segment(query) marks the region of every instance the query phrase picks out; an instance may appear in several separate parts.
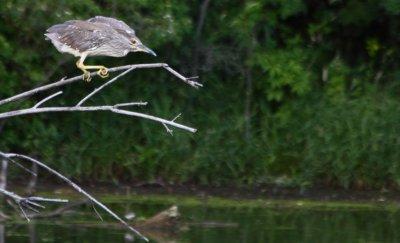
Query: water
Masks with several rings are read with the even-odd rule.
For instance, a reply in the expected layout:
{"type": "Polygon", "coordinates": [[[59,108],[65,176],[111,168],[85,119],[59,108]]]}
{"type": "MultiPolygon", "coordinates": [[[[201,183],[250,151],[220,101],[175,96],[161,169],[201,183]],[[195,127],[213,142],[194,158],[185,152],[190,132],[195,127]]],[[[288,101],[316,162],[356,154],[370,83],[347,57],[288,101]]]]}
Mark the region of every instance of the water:
{"type": "MultiPolygon", "coordinates": [[[[268,207],[258,207],[242,205],[238,207],[208,206],[203,205],[191,206],[180,206],[182,221],[177,229],[170,231],[166,230],[162,231],[144,232],[154,242],[205,242],[209,243],[232,242],[351,242],[400,242],[400,212],[395,208],[367,207],[340,207],[336,208],[288,207],[284,203],[268,207]]],[[[78,213],[67,217],[41,220],[34,220],[29,224],[23,221],[13,222],[8,222],[0,226],[0,236],[4,237],[5,242],[94,242],[130,242],[126,231],[118,226],[111,218],[105,217],[105,222],[101,223],[94,213],[89,211],[90,207],[79,208],[78,213]]],[[[118,204],[112,202],[111,207],[123,214],[133,210],[138,214],[147,216],[169,207],[170,203],[129,203],[125,202],[118,204]]]]}

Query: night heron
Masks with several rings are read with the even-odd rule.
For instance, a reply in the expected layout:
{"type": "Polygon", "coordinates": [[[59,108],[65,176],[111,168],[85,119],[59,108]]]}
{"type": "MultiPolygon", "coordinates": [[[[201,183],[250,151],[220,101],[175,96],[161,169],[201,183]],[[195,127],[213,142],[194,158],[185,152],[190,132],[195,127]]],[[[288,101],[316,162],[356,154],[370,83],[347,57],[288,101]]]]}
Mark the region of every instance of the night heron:
{"type": "Polygon", "coordinates": [[[80,58],[76,63],[77,67],[83,71],[83,79],[87,81],[91,81],[90,72],[86,71],[91,69],[98,70],[99,75],[104,78],[108,76],[108,69],[100,65],[86,65],[83,63],[86,57],[91,56],[105,56],[120,57],[125,56],[130,52],[145,52],[156,56],[155,52],[142,44],[135,34],[135,31],[124,22],[110,17],[97,16],[86,21],[80,20],[71,20],[64,23],[55,25],[47,29],[46,38],[51,40],[52,44],[56,47],[59,52],[68,53],[80,58]]]}

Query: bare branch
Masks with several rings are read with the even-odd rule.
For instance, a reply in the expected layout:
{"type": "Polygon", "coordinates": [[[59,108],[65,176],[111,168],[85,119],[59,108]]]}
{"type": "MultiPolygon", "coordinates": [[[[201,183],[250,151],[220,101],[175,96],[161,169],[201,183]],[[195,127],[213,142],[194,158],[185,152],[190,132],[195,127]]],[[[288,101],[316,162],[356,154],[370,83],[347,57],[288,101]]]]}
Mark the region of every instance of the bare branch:
{"type": "MultiPolygon", "coordinates": [[[[25,201],[25,202],[38,207],[44,208],[45,207],[41,205],[34,202],[49,202],[62,203],[66,203],[69,201],[65,199],[43,198],[45,197],[29,197],[25,198],[18,195],[14,193],[1,188],[0,189],[0,193],[1,193],[13,199],[15,202],[20,203],[21,201],[25,201]]],[[[6,155],[8,155],[1,152],[0,151],[1,156],[6,155]]]]}
{"type": "Polygon", "coordinates": [[[57,107],[30,108],[1,113],[0,114],[0,120],[2,119],[19,116],[31,114],[43,113],[56,112],[75,112],[79,111],[79,112],[102,111],[108,111],[128,116],[138,117],[162,123],[188,131],[194,133],[197,131],[196,129],[177,123],[154,116],[142,113],[115,108],[122,104],[118,104],[113,106],[105,105],[107,106],[91,106],[57,107]]]}
{"type": "MultiPolygon", "coordinates": [[[[42,208],[41,209],[45,208],[44,206],[36,202],[47,202],[64,203],[68,202],[68,200],[62,199],[54,199],[39,197],[27,197],[29,198],[22,197],[14,193],[1,188],[0,189],[0,193],[1,193],[14,200],[14,201],[18,206],[22,213],[22,215],[27,219],[28,223],[30,220],[26,213],[25,212],[24,208],[25,208],[37,213],[40,212],[36,209],[38,208],[42,208]]],[[[3,157],[9,160],[11,158],[5,154],[0,152],[1,157],[3,157]]]]}
{"type": "Polygon", "coordinates": [[[198,76],[197,76],[186,78],[182,75],[167,65],[165,64],[163,67],[167,70],[174,75],[179,78],[186,83],[192,86],[193,87],[197,88],[199,87],[203,87],[203,85],[193,80],[197,80],[198,78],[198,76]]]}
{"type": "Polygon", "coordinates": [[[2,188],[0,188],[0,193],[1,193],[15,200],[15,201],[19,201],[23,198],[21,197],[16,194],[12,192],[10,192],[2,188]]]}
{"type": "Polygon", "coordinates": [[[112,109],[112,112],[125,115],[139,117],[155,121],[168,125],[182,129],[194,133],[198,130],[194,128],[193,128],[177,123],[150,115],[145,114],[136,112],[118,109],[112,109]]]}
{"type": "Polygon", "coordinates": [[[139,101],[141,102],[133,102],[127,103],[123,103],[115,105],[114,104],[114,108],[124,107],[133,106],[145,106],[149,103],[147,102],[143,102],[139,101]]]}
{"type": "MultiPolygon", "coordinates": [[[[7,158],[17,158],[29,161],[36,164],[50,172],[66,182],[78,192],[82,194],[95,204],[104,210],[126,227],[146,241],[149,240],[139,232],[132,227],[126,222],[107,207],[92,196],[84,190],[79,186],[63,175],[45,164],[37,160],[25,155],[13,153],[6,153],[0,152],[0,157],[7,158]]],[[[20,199],[21,197],[13,193],[4,190],[0,190],[0,194],[1,192],[9,196],[12,195],[12,198],[20,199]]],[[[25,199],[31,204],[33,203],[27,199],[25,199]]],[[[19,200],[15,201],[20,205],[19,200]]]]}
{"type": "MultiPolygon", "coordinates": [[[[115,67],[108,69],[109,73],[114,72],[131,69],[131,68],[136,69],[159,68],[164,68],[172,74],[180,79],[184,82],[196,88],[201,87],[203,85],[195,81],[198,77],[187,78],[177,72],[173,69],[168,66],[168,64],[162,63],[153,63],[151,64],[138,64],[130,65],[115,67]]],[[[2,105],[22,99],[44,91],[65,85],[82,80],[82,74],[68,79],[64,78],[58,81],[42,86],[36,88],[19,94],[2,100],[0,100],[0,105],[2,105]]],[[[97,72],[92,72],[89,76],[93,77],[98,75],[97,72]]]]}
{"type": "Polygon", "coordinates": [[[22,165],[14,160],[8,158],[6,159],[19,167],[25,171],[35,176],[37,176],[37,173],[36,173],[22,165]]]}
{"type": "Polygon", "coordinates": [[[64,92],[60,91],[58,92],[53,94],[45,98],[39,102],[34,106],[33,107],[33,108],[37,108],[41,105],[55,97],[63,93],[64,92]]]}
{"type": "Polygon", "coordinates": [[[29,199],[31,201],[35,201],[50,202],[65,203],[66,203],[69,201],[65,199],[57,199],[51,198],[35,197],[29,197],[26,199],[29,199]]]}
{"type": "Polygon", "coordinates": [[[76,106],[78,107],[82,105],[82,104],[93,96],[107,86],[111,84],[117,80],[121,77],[127,74],[135,68],[133,67],[123,72],[110,80],[106,82],[102,85],[97,88],[96,89],[81,100],[78,102],[76,106]]]}
{"type": "MultiPolygon", "coordinates": [[[[171,68],[167,64],[161,63],[156,63],[154,64],[141,64],[122,66],[108,69],[110,72],[124,70],[125,71],[103,84],[79,101],[75,107],[40,107],[40,105],[63,93],[60,91],[47,97],[39,102],[34,106],[30,108],[0,113],[0,119],[1,119],[30,114],[34,114],[48,112],[60,112],[83,111],[109,111],[123,115],[134,116],[152,120],[154,121],[161,122],[171,135],[173,131],[166,126],[169,125],[183,129],[194,133],[197,130],[177,123],[153,116],[141,113],[119,109],[119,107],[123,107],[135,105],[145,105],[148,103],[123,103],[112,106],[107,105],[103,106],[88,106],[82,107],[82,104],[106,87],[133,70],[140,68],[155,68],[160,67],[164,68],[177,77],[194,87],[198,87],[202,85],[192,80],[194,78],[186,78],[171,68]]],[[[57,82],[34,89],[0,101],[0,105],[24,98],[42,91],[77,81],[77,77],[67,79],[63,79],[57,82]]],[[[98,75],[96,73],[92,75],[98,75]]]]}

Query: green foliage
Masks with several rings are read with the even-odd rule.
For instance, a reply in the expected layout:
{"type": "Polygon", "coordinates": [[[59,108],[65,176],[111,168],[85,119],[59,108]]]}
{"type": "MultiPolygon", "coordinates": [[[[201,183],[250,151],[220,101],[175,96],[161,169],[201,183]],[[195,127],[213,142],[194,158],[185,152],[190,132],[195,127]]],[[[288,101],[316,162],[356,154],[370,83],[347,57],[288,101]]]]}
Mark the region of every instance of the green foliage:
{"type": "MultiPolygon", "coordinates": [[[[272,157],[281,159],[280,163],[286,163],[292,161],[294,170],[290,173],[285,166],[284,170],[279,172],[296,179],[302,185],[311,185],[317,182],[327,185],[337,184],[347,187],[352,185],[373,186],[382,186],[391,181],[397,181],[398,158],[400,154],[396,149],[398,145],[398,132],[400,128],[398,121],[400,112],[398,99],[378,96],[357,98],[352,100],[330,101],[325,98],[318,96],[304,100],[299,100],[283,108],[284,112],[290,116],[279,116],[280,114],[270,117],[270,121],[267,125],[271,128],[265,131],[264,137],[265,141],[274,141],[271,145],[272,157]]],[[[276,168],[277,162],[271,163],[272,171],[276,168]]]]}
{"type": "Polygon", "coordinates": [[[264,76],[260,76],[261,79],[266,81],[264,88],[268,101],[282,101],[287,95],[286,89],[290,89],[291,93],[298,95],[303,95],[310,91],[311,87],[310,81],[312,80],[312,73],[307,70],[307,61],[309,58],[305,50],[297,48],[298,49],[280,50],[276,50],[258,54],[255,63],[260,66],[266,75],[264,76]]]}
{"type": "MultiPolygon", "coordinates": [[[[400,10],[398,1],[390,0],[313,1],[259,0],[235,2],[225,0],[210,1],[207,11],[201,12],[203,1],[163,1],[143,0],[131,2],[123,0],[108,1],[92,0],[54,1],[4,0],[0,6],[0,97],[5,97],[41,84],[77,74],[73,57],[59,54],[44,38],[43,33],[53,24],[72,19],[83,19],[96,15],[114,16],[125,21],[135,28],[140,39],[158,53],[157,59],[138,53],[122,58],[88,58],[89,62],[112,66],[143,62],[166,62],[188,76],[199,74],[205,85],[200,91],[191,90],[162,70],[142,70],[134,72],[89,102],[96,104],[107,104],[137,100],[150,101],[144,112],[168,118],[182,112],[181,122],[190,124],[200,130],[194,136],[178,130],[170,137],[159,124],[104,113],[41,115],[0,121],[0,149],[26,153],[40,158],[72,177],[84,180],[113,181],[164,181],[168,183],[193,183],[209,185],[252,185],[270,183],[287,186],[353,186],[378,188],[389,185],[400,186],[399,124],[400,116],[398,99],[400,74],[398,70],[400,59],[398,40],[400,10]],[[201,29],[198,22],[203,12],[205,21],[201,29]]],[[[64,105],[72,105],[99,84],[99,78],[90,83],[79,83],[66,87],[63,96],[51,102],[64,105]]],[[[33,97],[34,101],[26,101],[0,108],[26,107],[43,98],[44,94],[33,97]]]]}

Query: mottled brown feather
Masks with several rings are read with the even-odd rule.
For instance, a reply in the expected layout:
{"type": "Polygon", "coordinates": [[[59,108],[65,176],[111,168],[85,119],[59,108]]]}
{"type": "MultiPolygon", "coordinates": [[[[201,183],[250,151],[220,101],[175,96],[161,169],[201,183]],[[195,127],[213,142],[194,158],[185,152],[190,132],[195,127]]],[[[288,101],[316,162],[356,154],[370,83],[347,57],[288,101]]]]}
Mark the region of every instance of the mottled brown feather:
{"type": "Polygon", "coordinates": [[[106,25],[117,31],[120,34],[124,36],[129,39],[135,38],[135,31],[131,28],[124,22],[123,21],[108,17],[101,16],[97,16],[87,20],[88,22],[93,23],[98,23],[106,25]]]}
{"type": "Polygon", "coordinates": [[[60,42],[80,52],[84,52],[86,51],[95,49],[112,40],[114,36],[119,35],[115,30],[111,29],[107,26],[100,23],[90,23],[85,21],[77,20],[67,21],[67,22],[50,27],[47,32],[51,34],[56,34],[56,36],[60,42]]]}

